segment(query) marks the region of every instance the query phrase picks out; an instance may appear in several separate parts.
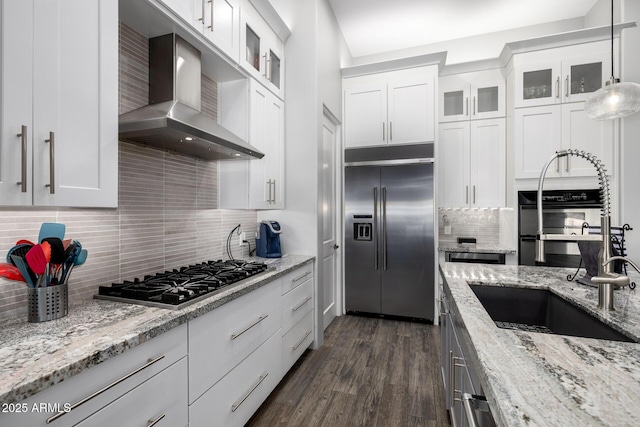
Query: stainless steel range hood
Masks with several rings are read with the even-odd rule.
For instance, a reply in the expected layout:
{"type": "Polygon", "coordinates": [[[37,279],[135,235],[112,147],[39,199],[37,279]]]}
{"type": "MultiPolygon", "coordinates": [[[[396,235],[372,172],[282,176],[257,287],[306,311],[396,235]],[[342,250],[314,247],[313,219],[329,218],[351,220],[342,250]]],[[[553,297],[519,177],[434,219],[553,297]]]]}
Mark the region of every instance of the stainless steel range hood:
{"type": "Polygon", "coordinates": [[[149,105],[124,114],[119,117],[119,140],[146,144],[211,160],[240,159],[258,159],[264,157],[262,153],[236,135],[224,128],[211,118],[201,112],[201,53],[175,33],[149,39],[149,105]]]}

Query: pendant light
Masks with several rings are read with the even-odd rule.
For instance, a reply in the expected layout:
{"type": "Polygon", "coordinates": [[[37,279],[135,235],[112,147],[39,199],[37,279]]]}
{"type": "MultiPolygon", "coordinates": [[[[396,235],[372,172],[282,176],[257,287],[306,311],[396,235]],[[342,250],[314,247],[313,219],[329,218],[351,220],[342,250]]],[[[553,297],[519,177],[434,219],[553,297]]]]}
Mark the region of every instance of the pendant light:
{"type": "Polygon", "coordinates": [[[614,40],[613,33],[614,29],[613,6],[613,0],[611,0],[611,77],[602,88],[597,90],[585,103],[585,110],[588,117],[597,120],[609,120],[624,117],[636,113],[640,111],[640,84],[629,82],[622,82],[614,76],[613,44],[614,40]]]}

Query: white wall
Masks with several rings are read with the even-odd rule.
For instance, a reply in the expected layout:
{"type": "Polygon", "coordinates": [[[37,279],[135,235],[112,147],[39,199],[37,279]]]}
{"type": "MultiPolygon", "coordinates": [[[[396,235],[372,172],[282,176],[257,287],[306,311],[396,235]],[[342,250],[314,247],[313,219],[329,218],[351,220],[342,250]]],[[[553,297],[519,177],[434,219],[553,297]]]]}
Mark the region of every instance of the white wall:
{"type": "Polygon", "coordinates": [[[322,191],[320,187],[322,170],[322,126],[323,104],[327,106],[337,118],[342,116],[340,64],[344,54],[345,44],[327,0],[271,0],[274,7],[291,30],[291,35],[285,44],[285,174],[286,210],[258,212],[258,219],[273,219],[279,221],[282,227],[281,241],[284,253],[310,254],[316,256],[316,333],[315,347],[321,346],[323,339],[323,315],[320,302],[324,300],[322,292],[323,273],[320,267],[322,237],[322,219],[320,206],[322,191]]]}
{"type": "MultiPolygon", "coordinates": [[[[585,27],[594,27],[610,25],[611,13],[611,0],[598,0],[596,4],[592,8],[585,17],[585,27]]],[[[614,0],[614,22],[620,22],[621,18],[621,0],[614,0]]]]}
{"type": "Polygon", "coordinates": [[[447,65],[474,61],[498,57],[503,48],[505,43],[585,28],[585,22],[583,18],[571,19],[488,34],[448,41],[376,55],[353,58],[351,65],[358,65],[426,54],[447,51],[447,65]]]}
{"type": "MultiPolygon", "coordinates": [[[[633,261],[640,262],[640,194],[637,184],[640,180],[640,113],[621,119],[621,138],[622,142],[621,153],[621,211],[622,223],[629,223],[635,230],[629,232],[627,241],[628,253],[633,261]]],[[[640,57],[638,53],[640,45],[640,27],[623,30],[622,34],[621,51],[622,70],[621,77],[622,81],[629,81],[640,83],[640,57]]],[[[640,21],[640,0],[623,0],[621,8],[623,21],[640,21]]]]}

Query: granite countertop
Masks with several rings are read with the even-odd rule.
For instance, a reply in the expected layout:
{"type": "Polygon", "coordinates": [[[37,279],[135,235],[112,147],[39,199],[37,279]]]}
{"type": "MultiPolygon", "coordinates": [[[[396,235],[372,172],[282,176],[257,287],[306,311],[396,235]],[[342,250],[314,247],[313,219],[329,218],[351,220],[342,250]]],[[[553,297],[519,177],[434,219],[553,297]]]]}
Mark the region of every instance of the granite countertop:
{"type": "Polygon", "coordinates": [[[441,243],[438,249],[441,252],[458,252],[481,253],[492,253],[515,254],[517,250],[505,248],[497,245],[469,244],[441,243]]]}
{"type": "MultiPolygon", "coordinates": [[[[547,288],[580,306],[633,339],[640,341],[640,292],[625,288],[615,291],[614,301],[615,311],[605,312],[597,309],[597,289],[566,281],[566,276],[576,270],[556,268],[449,263],[441,263],[440,270],[454,300],[449,302],[459,313],[461,323],[472,344],[470,361],[478,371],[486,396],[497,424],[503,426],[542,426],[557,425],[604,426],[640,425],[640,407],[636,404],[640,392],[640,344],[500,329],[493,322],[473,293],[468,284],[547,288]]],[[[636,274],[630,274],[633,280],[640,282],[636,274]]]]}
{"type": "Polygon", "coordinates": [[[5,404],[18,402],[100,363],[190,320],[202,315],[249,292],[267,284],[295,269],[313,261],[313,256],[286,255],[276,259],[258,259],[273,268],[262,274],[226,288],[221,292],[187,307],[175,310],[101,300],[90,300],[69,307],[69,314],[64,318],[42,323],[29,323],[24,319],[16,319],[4,322],[0,334],[0,403],[5,404]]]}

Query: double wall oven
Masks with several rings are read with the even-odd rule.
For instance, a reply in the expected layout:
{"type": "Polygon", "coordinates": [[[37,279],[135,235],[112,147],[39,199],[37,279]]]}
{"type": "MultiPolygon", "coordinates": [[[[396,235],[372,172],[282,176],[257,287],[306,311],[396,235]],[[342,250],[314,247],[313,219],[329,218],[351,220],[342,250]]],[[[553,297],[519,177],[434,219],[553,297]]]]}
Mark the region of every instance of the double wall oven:
{"type": "MultiPolygon", "coordinates": [[[[580,234],[589,232],[583,227],[585,223],[592,227],[600,227],[601,208],[600,193],[596,188],[587,190],[558,190],[544,191],[542,198],[544,232],[554,234],[580,234]]],[[[519,191],[518,196],[518,229],[519,239],[518,256],[520,265],[536,265],[535,258],[535,244],[537,229],[537,212],[536,191],[519,191]]],[[[546,266],[559,267],[578,267],[581,257],[577,243],[548,241],[545,245],[546,266]]]]}

